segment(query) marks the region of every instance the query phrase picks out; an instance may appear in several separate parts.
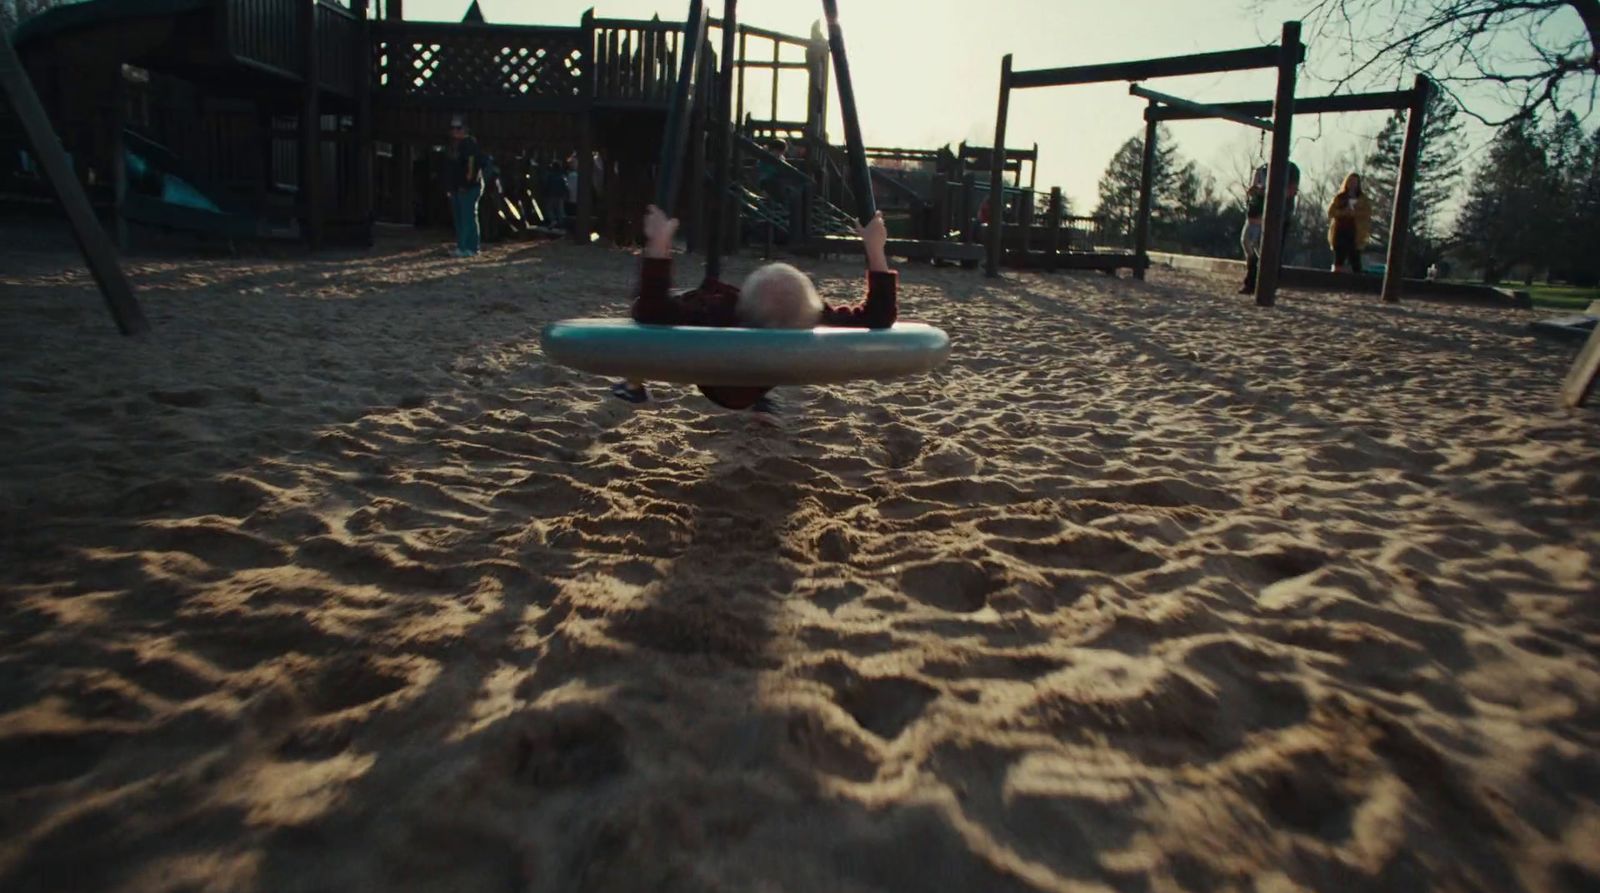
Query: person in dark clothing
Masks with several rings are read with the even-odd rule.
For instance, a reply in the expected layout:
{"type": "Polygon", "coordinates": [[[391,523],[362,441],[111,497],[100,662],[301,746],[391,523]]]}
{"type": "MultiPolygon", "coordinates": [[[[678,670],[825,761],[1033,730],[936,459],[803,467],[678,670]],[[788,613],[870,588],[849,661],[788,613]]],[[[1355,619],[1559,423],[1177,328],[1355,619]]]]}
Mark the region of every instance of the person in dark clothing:
{"type": "Polygon", "coordinates": [[[1372,213],[1371,203],[1363,194],[1359,175],[1351,172],[1345,179],[1341,189],[1331,202],[1328,211],[1329,222],[1328,239],[1334,254],[1333,272],[1337,272],[1348,262],[1351,272],[1359,275],[1362,271],[1360,255],[1370,236],[1372,213]]]}
{"type": "Polygon", "coordinates": [[[479,144],[469,135],[464,118],[457,116],[451,121],[451,144],[448,150],[448,189],[451,201],[457,240],[454,256],[467,258],[479,254],[481,238],[477,211],[483,188],[479,144]]]}
{"type": "MultiPolygon", "coordinates": [[[[668,218],[660,209],[650,205],[645,216],[646,245],[642,257],[638,295],[632,307],[632,319],[643,324],[721,327],[808,328],[820,325],[880,329],[892,327],[897,317],[897,273],[889,268],[886,253],[887,232],[881,213],[859,231],[868,261],[867,294],[863,302],[852,305],[830,305],[822,301],[809,277],[786,263],[767,264],[752,272],[739,288],[709,278],[697,288],[674,296],[671,292],[671,245],[679,221],[668,218]]],[[[701,392],[718,405],[731,409],[771,410],[764,398],[770,387],[700,386],[701,392]]],[[[630,402],[644,403],[649,396],[642,382],[617,382],[612,393],[630,402]]]]}
{"type": "MultiPolygon", "coordinates": [[[[1268,166],[1263,164],[1255,170],[1247,191],[1246,204],[1247,220],[1241,235],[1241,244],[1245,253],[1247,266],[1245,279],[1239,290],[1240,294],[1252,293],[1255,289],[1259,266],[1260,248],[1262,238],[1268,166]]],[[[1293,218],[1300,175],[1297,165],[1290,161],[1287,172],[1285,212],[1283,226],[1283,245],[1287,245],[1288,235],[1293,218]]],[[[1280,251],[1280,269],[1283,255],[1280,251]]]]}

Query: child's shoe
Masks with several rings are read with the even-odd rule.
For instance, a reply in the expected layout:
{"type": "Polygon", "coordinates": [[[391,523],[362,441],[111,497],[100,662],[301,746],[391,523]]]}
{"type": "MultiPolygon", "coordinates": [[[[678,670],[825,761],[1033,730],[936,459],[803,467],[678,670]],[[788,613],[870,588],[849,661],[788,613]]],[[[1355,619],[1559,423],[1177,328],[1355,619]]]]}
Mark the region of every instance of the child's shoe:
{"type": "Polygon", "coordinates": [[[611,393],[620,399],[633,404],[643,404],[649,400],[649,394],[644,386],[631,387],[627,381],[620,381],[613,384],[611,388],[611,393]]]}

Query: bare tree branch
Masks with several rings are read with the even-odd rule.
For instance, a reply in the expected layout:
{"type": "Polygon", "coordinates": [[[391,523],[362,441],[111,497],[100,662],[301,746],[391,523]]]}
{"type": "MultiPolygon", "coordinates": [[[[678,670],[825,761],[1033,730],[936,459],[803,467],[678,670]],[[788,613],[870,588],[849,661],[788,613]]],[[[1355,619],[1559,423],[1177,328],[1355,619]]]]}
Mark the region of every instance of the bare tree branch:
{"type": "MultiPolygon", "coordinates": [[[[1600,0],[1308,0],[1302,15],[1312,46],[1325,41],[1338,47],[1343,73],[1329,79],[1337,92],[1383,81],[1399,81],[1418,71],[1430,75],[1471,117],[1492,126],[1533,118],[1544,112],[1581,108],[1586,116],[1595,108],[1600,78],[1600,0]],[[1486,93],[1501,102],[1509,111],[1487,109],[1486,93]]],[[[1250,0],[1257,11],[1282,4],[1280,0],[1250,0]]]]}

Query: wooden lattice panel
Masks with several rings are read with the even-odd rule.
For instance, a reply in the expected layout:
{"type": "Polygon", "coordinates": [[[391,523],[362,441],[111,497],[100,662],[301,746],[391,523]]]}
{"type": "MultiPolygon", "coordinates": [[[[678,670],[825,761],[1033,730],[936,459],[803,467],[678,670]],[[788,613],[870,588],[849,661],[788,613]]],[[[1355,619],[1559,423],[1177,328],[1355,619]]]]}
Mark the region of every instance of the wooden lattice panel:
{"type": "Polygon", "coordinates": [[[581,96],[590,65],[576,33],[566,30],[520,30],[497,33],[451,33],[435,30],[410,36],[394,33],[374,42],[374,89],[412,97],[469,98],[557,98],[581,96]]]}

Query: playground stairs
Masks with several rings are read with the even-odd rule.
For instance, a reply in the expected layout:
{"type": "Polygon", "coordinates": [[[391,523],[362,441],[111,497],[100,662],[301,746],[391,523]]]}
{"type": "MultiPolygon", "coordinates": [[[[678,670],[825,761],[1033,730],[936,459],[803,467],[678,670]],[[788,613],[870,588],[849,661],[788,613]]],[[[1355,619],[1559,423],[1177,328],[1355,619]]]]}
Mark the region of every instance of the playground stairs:
{"type": "MultiPolygon", "coordinates": [[[[739,209],[742,224],[752,227],[771,227],[787,236],[792,225],[793,215],[789,203],[775,197],[753,190],[742,184],[730,184],[729,190],[739,209]]],[[[825,200],[813,199],[809,210],[808,225],[812,234],[822,236],[850,236],[854,234],[854,224],[849,213],[825,200]]]]}

